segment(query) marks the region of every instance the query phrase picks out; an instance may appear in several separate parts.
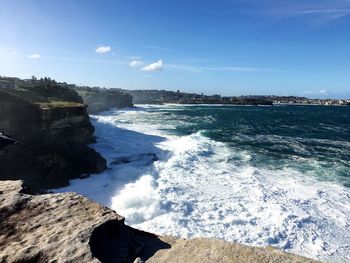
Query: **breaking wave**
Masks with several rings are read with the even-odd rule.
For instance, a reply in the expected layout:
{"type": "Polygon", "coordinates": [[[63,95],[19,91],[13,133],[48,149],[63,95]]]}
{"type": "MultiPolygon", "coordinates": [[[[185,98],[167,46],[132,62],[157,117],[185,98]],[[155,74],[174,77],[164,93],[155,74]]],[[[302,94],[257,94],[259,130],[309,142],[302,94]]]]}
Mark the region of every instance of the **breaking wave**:
{"type": "MultiPolygon", "coordinates": [[[[287,251],[323,260],[335,262],[350,262],[350,188],[343,186],[338,180],[322,180],[320,175],[328,172],[321,161],[308,154],[310,150],[301,137],[285,147],[293,147],[297,153],[294,158],[295,165],[280,165],[271,161],[268,166],[262,157],[257,158],[252,148],[242,147],[223,141],[214,140],[207,135],[214,130],[203,129],[185,134],[177,132],[182,126],[190,130],[193,124],[191,117],[182,114],[183,106],[155,106],[119,111],[111,111],[91,117],[96,128],[97,142],[93,147],[107,159],[110,169],[101,174],[92,176],[83,180],[72,180],[70,186],[55,191],[76,191],[112,208],[125,217],[127,224],[150,232],[185,237],[213,237],[245,244],[261,246],[271,245],[287,251]]],[[[236,136],[230,140],[250,142],[262,141],[283,150],[280,136],[236,136]]],[[[337,143],[324,139],[321,143],[327,146],[331,144],[335,152],[337,143]]],[[[209,114],[203,121],[207,126],[216,119],[209,114]]]]}

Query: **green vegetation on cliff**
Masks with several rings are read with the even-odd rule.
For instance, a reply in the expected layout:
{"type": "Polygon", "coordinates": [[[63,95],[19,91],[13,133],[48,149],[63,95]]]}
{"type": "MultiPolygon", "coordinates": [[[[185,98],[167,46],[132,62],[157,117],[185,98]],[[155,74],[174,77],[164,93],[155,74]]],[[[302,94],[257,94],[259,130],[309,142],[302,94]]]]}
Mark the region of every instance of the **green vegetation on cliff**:
{"type": "Polygon", "coordinates": [[[66,101],[51,101],[47,102],[41,102],[37,104],[39,104],[41,108],[56,108],[73,107],[83,107],[84,105],[84,104],[76,102],[66,101]]]}
{"type": "Polygon", "coordinates": [[[1,90],[6,93],[7,93],[19,98],[30,102],[37,103],[41,105],[53,107],[57,105],[58,107],[67,106],[71,103],[72,105],[83,104],[83,100],[76,91],[61,83],[57,83],[56,81],[48,79],[43,79],[39,80],[33,79],[29,81],[18,81],[15,88],[6,88],[1,90]]]}

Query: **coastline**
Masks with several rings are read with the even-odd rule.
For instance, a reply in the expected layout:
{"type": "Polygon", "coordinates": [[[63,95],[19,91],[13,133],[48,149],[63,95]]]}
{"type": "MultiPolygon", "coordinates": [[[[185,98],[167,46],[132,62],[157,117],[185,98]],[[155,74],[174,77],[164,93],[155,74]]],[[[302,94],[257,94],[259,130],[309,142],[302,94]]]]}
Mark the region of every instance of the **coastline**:
{"type": "MultiPolygon", "coordinates": [[[[317,233],[326,234],[321,231],[322,223],[327,217],[311,219],[310,215],[322,207],[322,203],[319,194],[321,193],[331,199],[340,201],[340,197],[344,197],[344,187],[336,187],[327,182],[321,183],[304,177],[292,170],[282,170],[279,174],[274,173],[275,179],[269,177],[270,170],[250,168],[243,170],[229,166],[222,161],[228,157],[218,156],[214,158],[218,164],[211,169],[211,159],[206,159],[207,152],[217,151],[238,157],[242,153],[232,153],[224,145],[215,143],[205,138],[200,132],[187,136],[176,136],[164,137],[162,127],[172,128],[162,121],[162,126],[157,125],[160,120],[158,116],[156,122],[135,124],[140,120],[147,119],[153,114],[159,116],[156,107],[166,114],[166,108],[170,106],[169,113],[177,109],[183,109],[184,105],[154,105],[141,108],[105,112],[100,115],[93,116],[99,142],[94,146],[107,160],[109,164],[121,158],[132,158],[113,167],[104,173],[82,180],[76,180],[62,191],[77,191],[117,211],[126,217],[126,222],[134,227],[160,234],[168,234],[186,237],[196,237],[195,231],[199,231],[197,236],[222,237],[222,233],[227,232],[226,240],[252,245],[258,244],[248,240],[254,237],[256,231],[264,236],[263,227],[276,227],[276,236],[268,237],[261,245],[273,245],[278,242],[275,246],[297,254],[292,248],[298,244],[280,243],[284,235],[302,243],[302,232],[298,225],[312,227],[316,221],[317,233]],[[278,227],[269,222],[269,226],[264,226],[263,221],[259,223],[238,217],[232,218],[228,214],[221,219],[212,217],[215,213],[215,208],[206,207],[206,211],[214,211],[213,215],[208,214],[208,218],[193,218],[198,223],[192,224],[191,214],[204,214],[193,199],[195,205],[185,202],[201,195],[188,196],[189,192],[195,193],[193,188],[185,190],[181,188],[187,184],[191,185],[190,177],[207,182],[208,187],[199,189],[203,191],[209,191],[211,187],[224,183],[229,185],[225,176],[219,174],[224,168],[228,169],[234,168],[231,179],[232,185],[237,193],[238,205],[254,203],[253,189],[261,189],[263,194],[269,196],[274,204],[266,215],[266,219],[278,211],[273,208],[276,204],[292,205],[289,209],[295,210],[295,200],[299,200],[296,206],[300,214],[285,214],[281,219],[285,217],[286,223],[280,226],[283,233],[283,228],[291,228],[284,234],[278,234],[278,227]],[[229,236],[230,232],[223,226],[228,223],[220,220],[226,219],[233,219],[232,227],[240,231],[255,229],[250,235],[233,232],[240,239],[233,239],[229,236]],[[173,222],[171,217],[167,220],[170,207],[174,211],[173,216],[180,217],[173,222]],[[213,226],[223,228],[222,232],[214,232],[208,236],[213,226]],[[205,175],[212,173],[219,181],[214,181],[205,175]],[[148,153],[156,154],[158,161],[148,157],[148,153]],[[191,171],[192,175],[181,169],[184,164],[191,171]],[[179,201],[169,204],[166,200],[171,197],[179,201]],[[202,162],[189,161],[197,157],[204,158],[202,162]],[[243,184],[257,180],[257,186],[243,184]],[[217,220],[214,225],[206,225],[213,219],[217,220]],[[161,225],[166,222],[172,222],[166,227],[161,225]],[[272,197],[280,198],[285,195],[289,196],[279,200],[272,197]],[[207,170],[200,169],[206,163],[207,170]],[[188,163],[181,157],[190,158],[188,163]],[[311,199],[312,208],[307,206],[311,199]],[[165,184],[165,188],[156,186],[165,184]],[[172,172],[174,176],[168,177],[172,172]],[[292,231],[297,231],[295,236],[292,231]],[[177,194],[182,192],[184,196],[177,194]],[[203,225],[198,224],[203,221],[203,225]]],[[[251,157],[242,155],[243,160],[248,164],[251,157]]],[[[199,199],[201,203],[208,204],[213,201],[199,199]]],[[[195,187],[200,187],[200,181],[196,181],[195,187]]],[[[219,194],[224,188],[215,188],[219,194]]],[[[305,255],[309,256],[316,252],[310,251],[305,255]]],[[[234,206],[230,211],[238,211],[234,206]]]]}
{"type": "MultiPolygon", "coordinates": [[[[217,238],[254,247],[272,246],[285,251],[325,260],[336,257],[341,259],[349,256],[339,242],[347,240],[347,232],[339,231],[339,225],[349,221],[345,211],[337,210],[346,199],[346,191],[329,181],[320,182],[286,166],[278,172],[273,168],[265,167],[253,163],[255,151],[235,147],[215,136],[222,136],[220,129],[228,129],[237,141],[270,142],[278,147],[279,141],[283,136],[252,134],[251,139],[244,134],[235,134],[236,127],[224,126],[245,119],[255,125],[260,122],[259,114],[266,112],[288,111],[288,106],[274,109],[268,105],[204,104],[183,104],[143,105],[139,108],[118,109],[120,105],[107,111],[88,116],[81,98],[73,91],[53,83],[50,93],[62,88],[64,96],[55,99],[55,94],[48,100],[37,96],[38,102],[20,98],[15,90],[0,98],[5,100],[1,113],[4,117],[0,123],[2,128],[14,138],[2,135],[0,154],[8,175],[5,179],[22,179],[21,170],[32,170],[34,176],[24,177],[27,184],[38,193],[43,193],[42,188],[67,187],[52,190],[56,192],[77,192],[124,215],[126,223],[133,227],[163,235],[171,235],[180,238],[217,238]],[[30,163],[20,162],[21,166],[17,165],[18,159],[12,156],[30,152],[30,163]],[[23,133],[21,123],[22,118],[31,133],[23,133]],[[323,223],[328,220],[327,229],[332,229],[332,235],[324,232],[323,223]],[[214,125],[219,116],[228,116],[231,120],[219,120],[220,125],[214,125]],[[22,104],[28,107],[24,114],[17,114],[22,104]],[[25,143],[37,145],[37,150],[32,152],[25,143]],[[327,214],[331,208],[338,218],[329,218],[327,214]],[[7,158],[12,158],[11,167],[16,167],[18,175],[8,165],[7,158]],[[322,204],[322,200],[332,201],[335,207],[322,204]],[[336,255],[329,254],[339,245],[336,255]],[[75,101],[64,101],[70,97],[75,101]],[[75,154],[73,162],[71,153],[75,154]],[[109,169],[105,170],[107,161],[109,169]],[[97,139],[95,144],[89,144],[97,139]]],[[[296,153],[305,151],[300,145],[304,138],[295,138],[300,141],[296,144],[288,139],[286,143],[296,153]]],[[[316,141],[312,143],[326,144],[329,150],[337,150],[337,141],[316,141]]],[[[296,157],[293,162],[308,160],[296,157]]],[[[196,245],[207,244],[211,240],[196,245]]],[[[29,92],[25,96],[34,96],[29,92]]],[[[273,120],[268,114],[268,121],[273,120]]],[[[243,131],[248,127],[246,122],[243,131]]],[[[289,127],[287,121],[284,127],[289,127]]],[[[261,129],[257,126],[254,131],[261,129]]]]}

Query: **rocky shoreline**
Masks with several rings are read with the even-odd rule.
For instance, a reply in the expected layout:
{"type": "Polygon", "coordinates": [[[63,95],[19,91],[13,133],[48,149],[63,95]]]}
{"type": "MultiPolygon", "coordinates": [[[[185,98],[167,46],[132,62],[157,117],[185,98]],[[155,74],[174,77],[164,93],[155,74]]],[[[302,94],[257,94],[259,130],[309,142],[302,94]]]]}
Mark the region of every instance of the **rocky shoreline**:
{"type": "MultiPolygon", "coordinates": [[[[134,229],[124,224],[124,218],[115,212],[84,197],[75,193],[55,194],[46,194],[45,189],[62,187],[68,185],[70,179],[84,177],[92,173],[98,173],[106,169],[106,160],[88,145],[94,141],[94,128],[89,119],[86,102],[73,90],[49,80],[45,82],[33,80],[33,84],[14,89],[0,90],[0,262],[161,262],[316,262],[310,259],[280,251],[271,247],[263,248],[252,247],[211,239],[198,239],[188,240],[156,235],[134,229]]],[[[90,101],[91,112],[96,112],[107,107],[132,106],[130,95],[125,95],[114,92],[110,98],[106,92],[96,97],[97,103],[90,101]],[[104,105],[107,96],[108,104],[104,105]]],[[[145,158],[150,162],[158,160],[155,154],[149,153],[140,155],[120,158],[114,161],[114,165],[139,161],[145,158]]]]}
{"type": "Polygon", "coordinates": [[[280,251],[271,247],[262,248],[256,247],[251,247],[219,240],[199,238],[190,240],[152,234],[134,229],[124,224],[124,218],[115,212],[84,197],[75,193],[34,195],[30,194],[21,181],[0,181],[0,262],[243,262],[318,262],[314,260],[280,251]]]}

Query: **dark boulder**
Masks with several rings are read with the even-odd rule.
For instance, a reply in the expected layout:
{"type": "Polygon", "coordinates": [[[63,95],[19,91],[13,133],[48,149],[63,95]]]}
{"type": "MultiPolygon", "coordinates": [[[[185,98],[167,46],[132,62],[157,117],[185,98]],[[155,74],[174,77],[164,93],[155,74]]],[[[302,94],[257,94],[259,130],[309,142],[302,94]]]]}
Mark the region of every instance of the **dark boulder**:
{"type": "Polygon", "coordinates": [[[117,158],[110,164],[115,165],[119,165],[133,162],[134,163],[140,164],[143,165],[148,165],[158,160],[158,157],[153,153],[145,153],[136,155],[129,156],[125,156],[117,158]]]}

